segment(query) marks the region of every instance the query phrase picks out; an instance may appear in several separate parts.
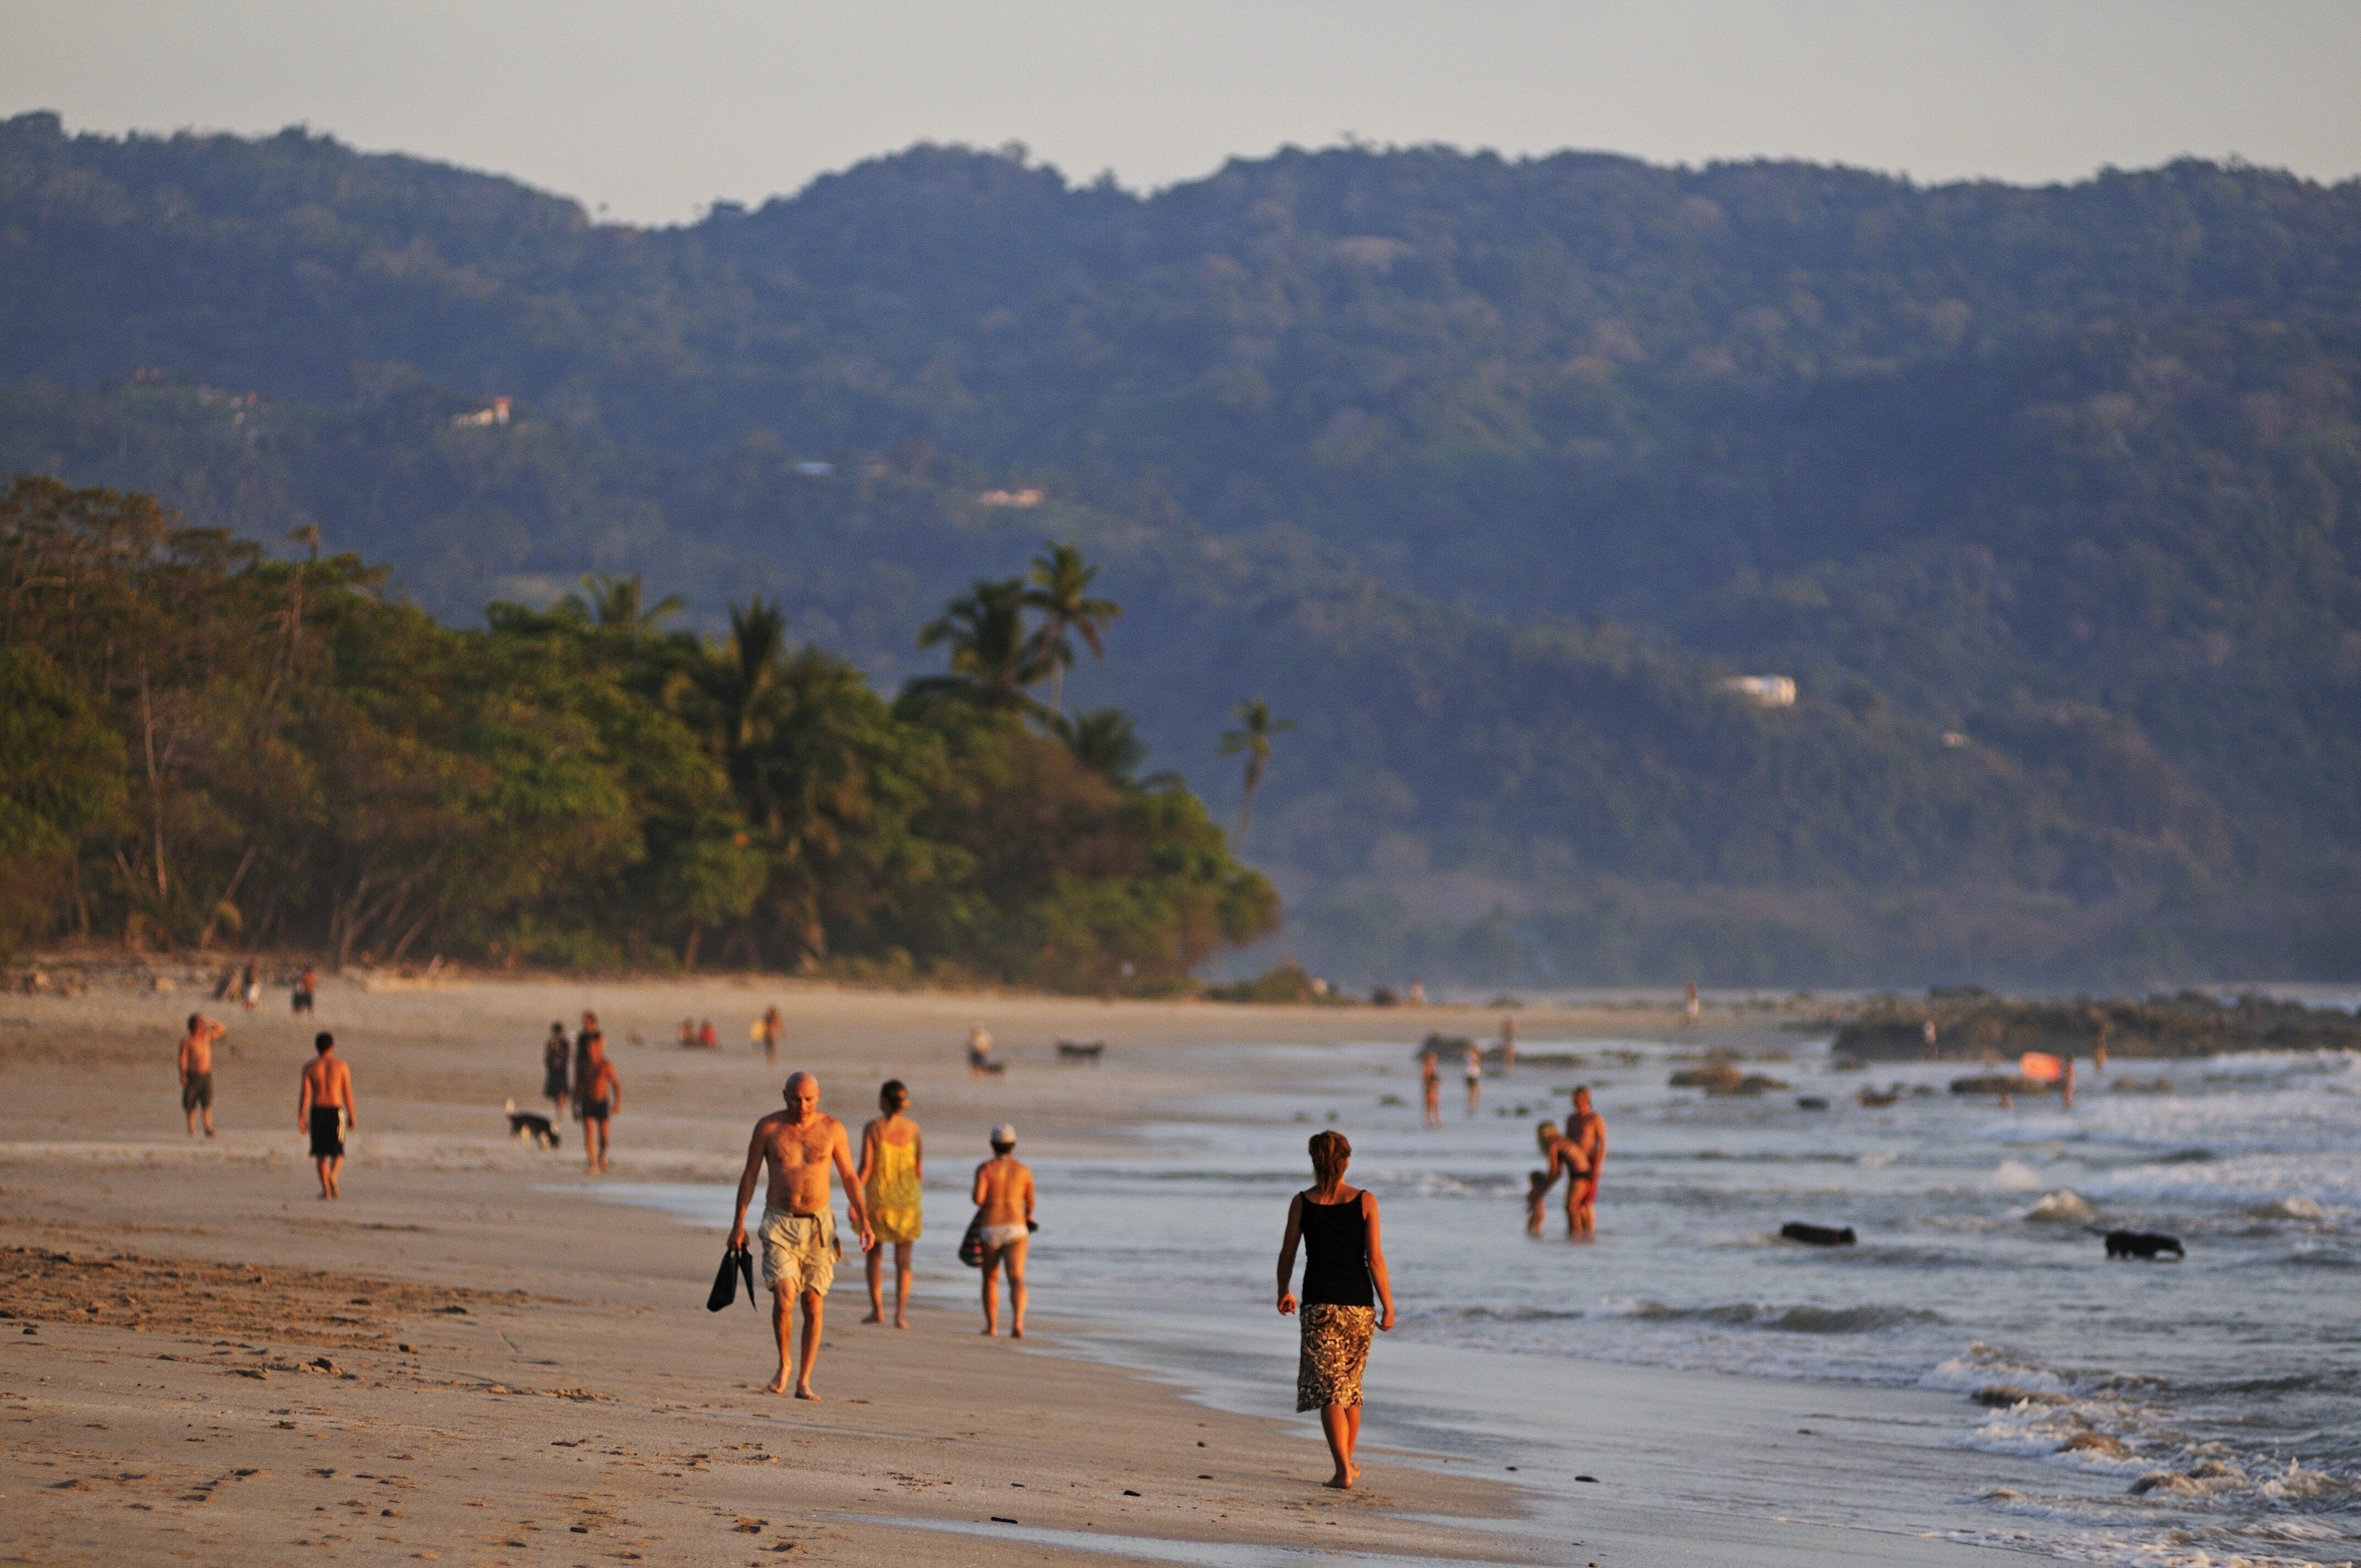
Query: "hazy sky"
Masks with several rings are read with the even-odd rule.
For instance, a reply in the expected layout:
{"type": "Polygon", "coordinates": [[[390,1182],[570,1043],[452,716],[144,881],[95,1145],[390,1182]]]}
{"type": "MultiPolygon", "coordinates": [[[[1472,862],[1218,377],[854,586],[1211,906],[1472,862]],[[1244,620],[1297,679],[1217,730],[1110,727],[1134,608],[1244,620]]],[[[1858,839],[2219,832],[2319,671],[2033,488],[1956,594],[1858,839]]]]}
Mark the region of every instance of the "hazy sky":
{"type": "Polygon", "coordinates": [[[1677,162],[1764,155],[1838,160],[1938,180],[1981,176],[2040,182],[2190,154],[2243,157],[2329,181],[2361,174],[2361,0],[1653,0],[1632,4],[1554,0],[865,0],[860,5],[703,0],[675,4],[234,0],[170,5],[104,0],[0,0],[0,115],[51,107],[75,130],[274,129],[299,121],[365,148],[403,150],[514,175],[635,221],[681,221],[718,196],[752,203],[865,157],[928,138],[994,146],[1016,139],[1078,179],[1109,169],[1135,188],[1202,175],[1229,156],[1360,137],[1533,152],[1576,146],[1677,162]]]}

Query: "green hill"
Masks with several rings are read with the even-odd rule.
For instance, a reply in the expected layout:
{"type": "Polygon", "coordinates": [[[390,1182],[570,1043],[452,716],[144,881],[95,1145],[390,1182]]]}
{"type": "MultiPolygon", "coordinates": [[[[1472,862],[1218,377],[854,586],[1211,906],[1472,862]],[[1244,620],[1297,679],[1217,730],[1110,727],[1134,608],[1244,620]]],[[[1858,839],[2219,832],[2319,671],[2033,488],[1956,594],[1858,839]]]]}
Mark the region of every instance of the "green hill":
{"type": "Polygon", "coordinates": [[[192,517],[270,539],[313,520],[454,620],[496,595],[547,598],[585,570],[644,570],[716,625],[724,600],[778,594],[806,633],[888,680],[921,672],[910,630],[972,576],[1007,572],[1047,535],[1082,539],[1128,609],[1108,665],[1077,671],[1077,696],[1134,707],[1156,754],[1219,802],[1235,787],[1209,754],[1232,702],[1258,694],[1293,718],[1246,846],[1290,894],[1295,949],[1347,975],[1517,980],[2092,979],[2361,971],[2361,189],[2193,162],[2047,189],[1917,186],[1857,171],[1773,163],[1671,170],[1596,155],[1511,161],[1438,150],[1289,152],[1146,197],[965,149],[918,148],[679,230],[621,230],[515,183],[306,137],[70,138],[46,115],[0,125],[0,465],[153,489],[192,517]],[[1795,709],[1756,710],[1712,688],[1721,674],[1768,669],[1799,680],[1795,709]],[[454,426],[493,393],[518,400],[509,424],[454,426]],[[980,490],[1044,488],[1038,508],[978,506],[980,490]]]}

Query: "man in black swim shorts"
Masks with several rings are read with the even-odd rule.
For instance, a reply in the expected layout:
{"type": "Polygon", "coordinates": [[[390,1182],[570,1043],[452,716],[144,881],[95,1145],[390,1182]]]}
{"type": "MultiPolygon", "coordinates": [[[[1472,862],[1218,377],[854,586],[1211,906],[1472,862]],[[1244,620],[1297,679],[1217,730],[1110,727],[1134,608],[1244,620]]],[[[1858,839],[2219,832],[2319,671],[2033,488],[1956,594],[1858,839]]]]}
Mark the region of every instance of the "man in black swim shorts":
{"type": "Polygon", "coordinates": [[[358,1123],[348,1065],[334,1054],[335,1039],[329,1032],[322,1032],[315,1036],[315,1058],[302,1069],[299,1109],[299,1127],[310,1135],[310,1151],[319,1176],[322,1200],[335,1200],[340,1196],[339,1178],[346,1153],[344,1134],[358,1123]]]}

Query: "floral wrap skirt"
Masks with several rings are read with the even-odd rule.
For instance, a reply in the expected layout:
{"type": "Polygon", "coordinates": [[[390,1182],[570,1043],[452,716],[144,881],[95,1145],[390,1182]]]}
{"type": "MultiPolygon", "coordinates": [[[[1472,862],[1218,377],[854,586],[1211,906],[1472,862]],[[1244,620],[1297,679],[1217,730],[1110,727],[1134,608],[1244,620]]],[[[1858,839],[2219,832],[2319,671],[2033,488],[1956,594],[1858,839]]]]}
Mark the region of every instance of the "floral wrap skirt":
{"type": "Polygon", "coordinates": [[[1308,1303],[1300,1309],[1301,1332],[1296,1409],[1304,1412],[1333,1405],[1354,1408],[1362,1404],[1362,1378],[1376,1324],[1373,1307],[1308,1303]]]}

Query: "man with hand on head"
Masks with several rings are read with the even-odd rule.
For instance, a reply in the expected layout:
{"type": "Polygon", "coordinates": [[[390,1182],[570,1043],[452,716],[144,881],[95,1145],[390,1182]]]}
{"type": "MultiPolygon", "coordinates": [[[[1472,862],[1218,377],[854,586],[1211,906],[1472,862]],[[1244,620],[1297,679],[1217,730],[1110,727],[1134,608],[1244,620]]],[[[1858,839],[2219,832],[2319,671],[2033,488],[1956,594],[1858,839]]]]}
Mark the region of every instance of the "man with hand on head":
{"type": "Polygon", "coordinates": [[[739,1188],[730,1246],[741,1247],[749,1242],[744,1215],[759,1176],[767,1178],[765,1206],[759,1226],[764,1282],[774,1293],[773,1321],[779,1358],[777,1374],[765,1389],[775,1394],[788,1391],[792,1301],[800,1299],[805,1319],[792,1387],[796,1398],[818,1400],[809,1383],[821,1336],[824,1301],[842,1251],[835,1228],[830,1171],[843,1178],[849,1214],[863,1251],[875,1245],[841,1122],[818,1111],[819,1085],[809,1072],[798,1071],[787,1080],[784,1091],[785,1109],[764,1116],[754,1127],[739,1188]]]}
{"type": "Polygon", "coordinates": [[[214,1137],[212,1064],[214,1045],[225,1034],[225,1025],[193,1013],[188,1016],[188,1030],[178,1050],[178,1068],[181,1088],[181,1102],[187,1120],[189,1135],[195,1136],[199,1113],[203,1115],[204,1136],[214,1137]]]}

